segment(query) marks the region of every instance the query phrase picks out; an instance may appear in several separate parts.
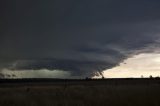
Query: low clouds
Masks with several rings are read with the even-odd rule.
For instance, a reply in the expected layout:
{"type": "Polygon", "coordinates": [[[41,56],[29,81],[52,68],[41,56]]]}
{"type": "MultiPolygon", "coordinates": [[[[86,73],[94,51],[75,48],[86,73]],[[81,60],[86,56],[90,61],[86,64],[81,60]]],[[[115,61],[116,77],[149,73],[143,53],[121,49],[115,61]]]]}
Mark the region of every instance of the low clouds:
{"type": "Polygon", "coordinates": [[[13,70],[37,70],[44,69],[55,70],[53,69],[68,71],[74,75],[85,76],[91,76],[98,71],[114,67],[120,63],[125,59],[137,53],[146,52],[153,52],[158,50],[159,41],[160,17],[159,12],[160,8],[159,6],[160,2],[156,0],[151,1],[149,0],[136,1],[126,0],[119,1],[117,0],[102,0],[98,1],[94,0],[90,1],[76,1],[72,0],[66,1],[62,0],[46,1],[22,1],[16,0],[16,4],[12,4],[8,2],[4,2],[2,7],[3,9],[1,14],[2,18],[1,22],[3,23],[1,26],[4,30],[1,31],[0,42],[0,61],[0,65],[1,69],[6,68],[13,70]]]}
{"type": "MultiPolygon", "coordinates": [[[[69,72],[60,70],[49,70],[45,69],[35,70],[28,70],[24,69],[26,70],[15,71],[15,70],[4,69],[1,71],[0,78],[71,78],[71,76],[69,72]]],[[[73,77],[76,78],[78,77],[73,77]]]]}

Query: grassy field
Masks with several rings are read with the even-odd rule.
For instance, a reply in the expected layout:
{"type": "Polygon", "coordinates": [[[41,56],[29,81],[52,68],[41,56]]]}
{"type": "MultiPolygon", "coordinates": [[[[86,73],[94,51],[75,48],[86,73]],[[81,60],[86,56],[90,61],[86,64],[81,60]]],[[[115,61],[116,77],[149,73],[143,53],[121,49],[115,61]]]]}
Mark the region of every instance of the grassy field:
{"type": "Polygon", "coordinates": [[[44,82],[40,83],[40,82],[35,83],[29,82],[31,83],[1,83],[0,88],[0,106],[160,106],[160,80],[149,80],[145,79],[143,80],[139,79],[135,80],[134,79],[128,80],[114,79],[116,80],[107,80],[81,81],[70,81],[48,82],[50,83],[44,82]]]}

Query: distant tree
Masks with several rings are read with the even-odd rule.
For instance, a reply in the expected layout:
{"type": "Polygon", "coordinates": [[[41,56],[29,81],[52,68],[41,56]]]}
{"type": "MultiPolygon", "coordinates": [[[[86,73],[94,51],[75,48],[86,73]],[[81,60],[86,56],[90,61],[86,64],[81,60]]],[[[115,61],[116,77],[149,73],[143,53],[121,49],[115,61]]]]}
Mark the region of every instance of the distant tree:
{"type": "Polygon", "coordinates": [[[84,78],[87,80],[91,80],[92,79],[88,77],[84,78]]]}
{"type": "Polygon", "coordinates": [[[141,77],[142,78],[144,78],[142,74],[141,77]]]}
{"type": "Polygon", "coordinates": [[[153,78],[151,74],[149,77],[149,78],[153,78]]]}
{"type": "Polygon", "coordinates": [[[84,79],[88,80],[90,78],[87,77],[84,79]]]}

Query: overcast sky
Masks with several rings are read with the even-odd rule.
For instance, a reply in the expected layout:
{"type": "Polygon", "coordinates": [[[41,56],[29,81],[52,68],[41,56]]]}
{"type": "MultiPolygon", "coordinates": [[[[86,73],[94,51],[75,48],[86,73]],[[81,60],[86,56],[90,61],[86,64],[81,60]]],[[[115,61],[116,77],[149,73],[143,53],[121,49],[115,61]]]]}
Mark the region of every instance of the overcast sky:
{"type": "Polygon", "coordinates": [[[63,71],[69,73],[70,78],[73,76],[93,76],[97,73],[115,67],[132,56],[143,53],[159,53],[160,31],[160,0],[3,0],[0,4],[0,69],[2,73],[4,70],[17,71],[23,71],[21,73],[25,71],[32,73],[33,70],[38,72],[44,69],[53,72],[53,76],[57,75],[52,71],[63,71]]]}

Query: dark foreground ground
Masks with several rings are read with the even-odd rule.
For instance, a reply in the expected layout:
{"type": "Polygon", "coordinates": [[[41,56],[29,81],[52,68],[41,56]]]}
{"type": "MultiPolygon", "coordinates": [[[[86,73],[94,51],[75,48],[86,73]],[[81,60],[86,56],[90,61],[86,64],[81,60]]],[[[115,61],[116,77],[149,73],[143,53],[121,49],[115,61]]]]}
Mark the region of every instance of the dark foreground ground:
{"type": "Polygon", "coordinates": [[[25,79],[23,80],[0,80],[0,106],[160,106],[160,79],[115,79],[93,80],[69,80],[47,79],[25,79]]]}

